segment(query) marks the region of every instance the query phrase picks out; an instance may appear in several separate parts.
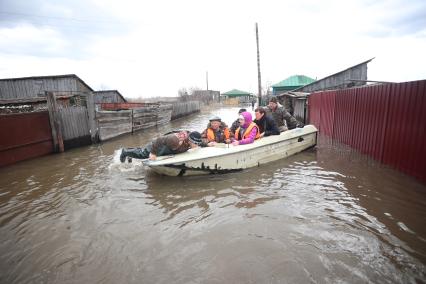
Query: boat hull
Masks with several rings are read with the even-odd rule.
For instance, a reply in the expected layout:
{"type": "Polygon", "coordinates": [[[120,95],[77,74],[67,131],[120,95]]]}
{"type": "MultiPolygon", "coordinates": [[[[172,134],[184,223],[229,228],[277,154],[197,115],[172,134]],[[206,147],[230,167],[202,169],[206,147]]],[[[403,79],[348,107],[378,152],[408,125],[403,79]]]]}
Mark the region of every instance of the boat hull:
{"type": "Polygon", "coordinates": [[[210,147],[193,149],[188,152],[165,158],[154,161],[146,161],[145,164],[159,174],[170,176],[183,176],[226,173],[239,171],[288,157],[316,145],[317,139],[317,129],[311,125],[281,133],[280,135],[266,137],[258,140],[251,144],[234,146],[221,144],[219,147],[210,147]]]}

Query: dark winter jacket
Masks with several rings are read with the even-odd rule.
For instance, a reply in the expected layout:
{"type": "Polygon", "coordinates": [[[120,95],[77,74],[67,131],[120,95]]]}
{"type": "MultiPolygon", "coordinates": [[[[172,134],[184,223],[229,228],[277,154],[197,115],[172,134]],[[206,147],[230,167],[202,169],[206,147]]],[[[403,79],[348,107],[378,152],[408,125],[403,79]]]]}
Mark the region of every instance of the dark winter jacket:
{"type": "Polygon", "coordinates": [[[277,135],[281,134],[274,120],[270,115],[264,114],[262,118],[259,120],[255,119],[254,122],[258,125],[260,132],[260,133],[264,133],[264,136],[277,135]]]}
{"type": "Polygon", "coordinates": [[[236,119],[232,124],[230,129],[231,135],[232,136],[234,136],[235,132],[238,127],[240,127],[240,124],[238,119],[236,119]]]}

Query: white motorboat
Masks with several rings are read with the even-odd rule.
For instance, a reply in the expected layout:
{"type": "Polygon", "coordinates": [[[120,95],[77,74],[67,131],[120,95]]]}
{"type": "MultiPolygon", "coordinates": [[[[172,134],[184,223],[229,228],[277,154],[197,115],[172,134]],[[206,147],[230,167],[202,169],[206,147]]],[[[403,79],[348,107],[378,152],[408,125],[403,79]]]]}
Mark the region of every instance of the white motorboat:
{"type": "Polygon", "coordinates": [[[214,147],[208,147],[191,149],[187,152],[171,156],[159,157],[153,161],[147,160],[143,163],[148,166],[157,173],[169,176],[182,176],[225,173],[239,171],[244,169],[261,165],[273,161],[288,157],[316,145],[317,141],[317,129],[312,125],[307,125],[303,128],[298,128],[283,132],[279,135],[265,137],[257,140],[252,144],[233,146],[234,145],[219,144],[214,147]]]}

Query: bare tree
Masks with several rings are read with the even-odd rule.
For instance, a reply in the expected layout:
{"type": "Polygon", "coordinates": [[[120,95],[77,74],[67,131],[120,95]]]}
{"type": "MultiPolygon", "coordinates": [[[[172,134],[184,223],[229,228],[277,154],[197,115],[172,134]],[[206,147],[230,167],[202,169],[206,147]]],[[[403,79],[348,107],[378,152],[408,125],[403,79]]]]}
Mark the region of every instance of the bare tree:
{"type": "Polygon", "coordinates": [[[178,94],[179,98],[180,101],[185,102],[189,100],[189,96],[188,92],[186,88],[182,88],[178,90],[178,94]]]}

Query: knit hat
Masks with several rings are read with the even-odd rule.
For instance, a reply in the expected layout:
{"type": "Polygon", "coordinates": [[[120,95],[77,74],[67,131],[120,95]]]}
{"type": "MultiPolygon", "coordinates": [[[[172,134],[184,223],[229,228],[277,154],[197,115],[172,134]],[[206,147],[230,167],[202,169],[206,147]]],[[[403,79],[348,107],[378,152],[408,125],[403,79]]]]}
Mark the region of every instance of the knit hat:
{"type": "Polygon", "coordinates": [[[240,114],[247,111],[245,108],[241,108],[238,112],[238,114],[240,114]]]}
{"type": "Polygon", "coordinates": [[[199,145],[202,143],[201,134],[199,132],[195,131],[194,131],[189,134],[188,139],[190,142],[194,144],[199,145]]]}
{"type": "Polygon", "coordinates": [[[209,119],[210,123],[212,121],[219,121],[220,123],[221,119],[221,118],[217,116],[214,116],[209,119]]]}

